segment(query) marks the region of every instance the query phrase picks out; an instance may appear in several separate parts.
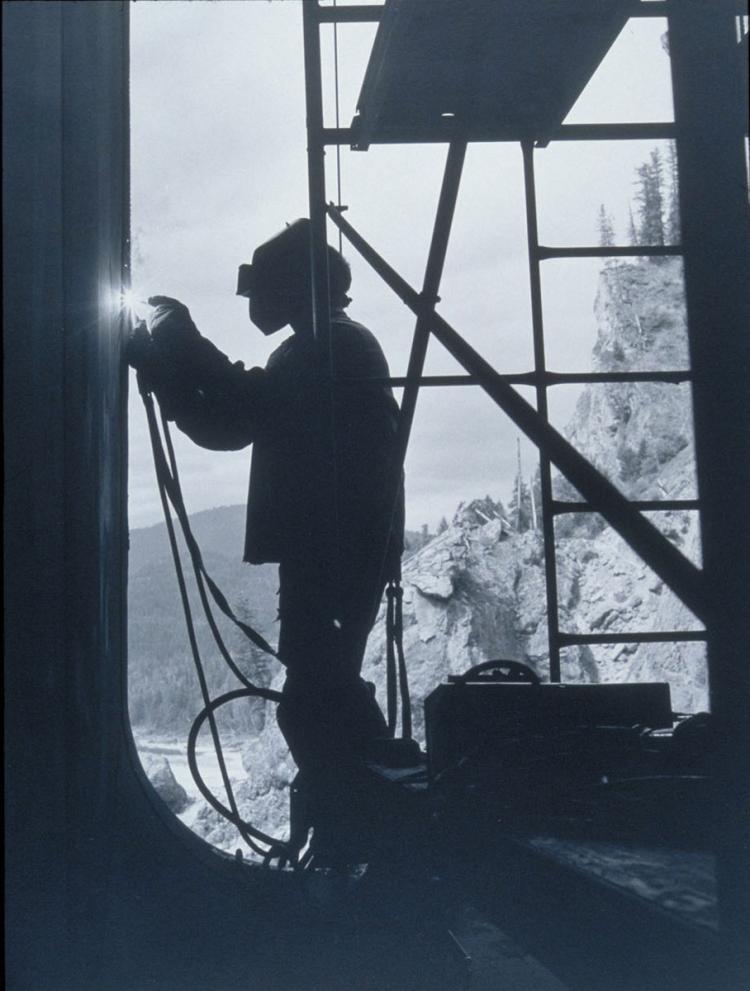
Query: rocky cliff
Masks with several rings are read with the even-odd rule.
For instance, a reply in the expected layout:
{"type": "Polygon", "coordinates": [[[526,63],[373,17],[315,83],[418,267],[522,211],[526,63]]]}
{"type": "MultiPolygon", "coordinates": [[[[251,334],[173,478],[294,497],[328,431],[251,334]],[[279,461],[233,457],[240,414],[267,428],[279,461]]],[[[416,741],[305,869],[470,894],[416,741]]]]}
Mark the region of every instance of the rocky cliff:
{"type": "MultiPolygon", "coordinates": [[[[670,464],[677,454],[691,448],[692,434],[689,386],[658,383],[608,383],[585,387],[574,415],[564,431],[573,444],[631,498],[656,498],[668,491],[670,464]]],[[[592,355],[592,370],[602,372],[680,370],[689,368],[681,266],[680,259],[665,259],[660,263],[647,262],[606,266],[601,273],[594,308],[599,334],[592,355]]],[[[694,495],[694,481],[688,478],[687,489],[694,495]]]]}
{"type": "MultiPolygon", "coordinates": [[[[509,534],[499,519],[498,505],[485,498],[458,510],[449,528],[410,559],[404,567],[404,611],[405,645],[417,708],[426,693],[451,674],[493,657],[517,658],[533,667],[544,679],[548,674],[548,660],[543,548],[540,531],[509,534]]],[[[565,434],[629,498],[646,500],[695,498],[695,486],[689,385],[646,382],[586,385],[565,434]]],[[[696,620],[608,526],[591,513],[562,516],[556,524],[560,629],[565,631],[596,633],[700,628],[696,620]]],[[[607,266],[602,272],[595,304],[599,332],[593,355],[593,370],[681,370],[689,367],[680,263],[671,259],[657,265],[650,262],[607,266]]],[[[670,680],[675,708],[692,711],[707,706],[702,646],[697,644],[570,647],[563,652],[563,678],[570,681],[670,680]]],[[[652,522],[690,559],[700,562],[697,514],[685,511],[649,513],[652,522]]],[[[384,633],[381,621],[368,646],[366,673],[379,684],[383,676],[384,633]]],[[[578,499],[572,487],[558,475],[554,484],[559,497],[578,499]]]]}
{"type": "MultiPolygon", "coordinates": [[[[514,533],[500,517],[499,505],[488,497],[459,508],[448,528],[412,555],[404,564],[404,645],[409,671],[417,737],[423,742],[423,700],[447,676],[494,657],[513,658],[527,663],[546,679],[548,660],[543,544],[540,531],[514,533]]],[[[566,434],[630,499],[694,498],[695,490],[689,386],[683,384],[631,383],[585,386],[566,434]]],[[[611,530],[590,513],[560,517],[556,528],[560,626],[563,631],[596,633],[700,628],[698,622],[611,530]]],[[[688,367],[680,261],[669,259],[659,264],[643,262],[607,266],[602,271],[595,307],[599,331],[593,355],[594,370],[680,370],[688,367]]],[[[562,653],[563,680],[583,682],[669,680],[675,710],[698,711],[707,707],[705,662],[702,644],[678,644],[571,647],[562,653]]],[[[295,772],[271,714],[246,748],[245,763],[251,777],[238,788],[248,816],[270,831],[283,831],[287,805],[284,790],[295,772]]],[[[682,510],[650,514],[653,522],[689,557],[699,564],[700,552],[696,514],[682,510]]],[[[380,701],[384,704],[385,658],[384,615],[382,609],[367,649],[364,674],[377,684],[380,701]]],[[[218,845],[234,845],[233,830],[208,811],[196,827],[218,845]]],[[[578,498],[568,483],[558,476],[554,485],[561,498],[578,498]]]]}

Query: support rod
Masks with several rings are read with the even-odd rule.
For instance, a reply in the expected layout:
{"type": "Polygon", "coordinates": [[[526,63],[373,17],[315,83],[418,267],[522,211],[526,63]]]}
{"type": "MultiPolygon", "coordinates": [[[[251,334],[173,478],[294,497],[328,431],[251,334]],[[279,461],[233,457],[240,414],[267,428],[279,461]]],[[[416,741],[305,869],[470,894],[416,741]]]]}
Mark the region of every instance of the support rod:
{"type": "Polygon", "coordinates": [[[318,13],[318,0],[304,0],[303,7],[304,62],[305,76],[308,180],[308,188],[311,231],[311,266],[313,297],[313,325],[315,336],[327,352],[330,345],[330,313],[328,283],[328,266],[325,205],[326,200],[325,173],[325,153],[323,141],[323,112],[322,81],[318,13]]]}
{"type": "MultiPolygon", "coordinates": [[[[550,459],[578,490],[682,600],[694,614],[703,620],[706,611],[703,577],[701,571],[678,551],[651,523],[629,505],[628,500],[522,397],[439,314],[435,313],[432,319],[432,333],[469,373],[475,376],[481,386],[535,445],[545,449],[550,459]]],[[[332,203],[328,205],[328,214],[353,246],[414,313],[419,312],[420,296],[358,233],[332,203]]]]}
{"type": "MultiPolygon", "coordinates": [[[[559,632],[559,617],[554,518],[551,508],[553,496],[550,458],[544,447],[539,447],[539,455],[542,525],[545,565],[545,583],[547,603],[547,618],[550,682],[559,682],[561,678],[559,632]]],[[[539,247],[534,166],[534,147],[532,142],[524,142],[522,146],[531,306],[534,360],[536,374],[544,376],[546,368],[540,262],[541,251],[539,247]]],[[[549,419],[546,386],[541,380],[536,386],[537,414],[547,423],[549,419]]]]}
{"type": "Polygon", "coordinates": [[[419,387],[418,381],[423,372],[433,315],[444,265],[466,151],[466,142],[457,142],[449,148],[428,257],[407,372],[405,389],[402,399],[397,441],[396,456],[399,466],[403,464],[414,418],[419,387]]]}
{"type": "Polygon", "coordinates": [[[323,107],[319,13],[318,0],[305,0],[302,5],[306,107],[308,186],[311,231],[310,266],[312,293],[312,325],[315,341],[316,381],[319,392],[319,406],[323,420],[323,453],[331,467],[322,496],[323,503],[331,509],[328,518],[319,520],[318,525],[323,531],[323,541],[331,548],[335,587],[341,596],[341,564],[342,558],[337,447],[333,382],[335,375],[331,330],[326,208],[325,149],[323,142],[323,107]]]}
{"type": "Polygon", "coordinates": [[[393,468],[386,490],[389,494],[390,507],[380,545],[383,549],[380,573],[381,580],[385,578],[384,571],[388,554],[389,537],[400,499],[401,478],[416,408],[420,379],[423,373],[433,316],[445,260],[466,152],[466,142],[459,142],[451,145],[448,152],[421,294],[416,312],[417,318],[407,371],[405,390],[402,398],[392,464],[393,468]]]}

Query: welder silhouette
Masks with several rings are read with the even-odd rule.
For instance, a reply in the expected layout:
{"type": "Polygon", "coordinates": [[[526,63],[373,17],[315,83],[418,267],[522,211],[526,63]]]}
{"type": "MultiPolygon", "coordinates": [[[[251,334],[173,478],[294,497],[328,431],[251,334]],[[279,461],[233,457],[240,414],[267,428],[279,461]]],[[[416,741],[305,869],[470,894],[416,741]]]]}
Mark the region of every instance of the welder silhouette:
{"type": "Polygon", "coordinates": [[[366,643],[386,580],[397,575],[403,544],[403,497],[385,550],[380,522],[388,517],[392,496],[387,489],[399,410],[388,386],[360,379],[388,377],[388,366],[373,333],[344,314],[351,277],[348,264],[336,250],[328,248],[332,346],[327,354],[313,334],[309,221],[299,220],[254,251],[253,265],[240,268],[238,294],[249,296],[249,319],[267,336],[290,324],[294,332],[272,353],[264,369],[234,364],[198,332],[185,305],[166,297],[152,297],[151,337],[130,345],[129,360],[145,377],[168,417],[197,444],[215,450],[234,450],[253,444],[244,559],[250,563],[279,562],[279,657],[286,666],[286,679],[278,722],[301,771],[323,780],[366,755],[372,741],[389,733],[371,688],[360,676],[366,643]]]}

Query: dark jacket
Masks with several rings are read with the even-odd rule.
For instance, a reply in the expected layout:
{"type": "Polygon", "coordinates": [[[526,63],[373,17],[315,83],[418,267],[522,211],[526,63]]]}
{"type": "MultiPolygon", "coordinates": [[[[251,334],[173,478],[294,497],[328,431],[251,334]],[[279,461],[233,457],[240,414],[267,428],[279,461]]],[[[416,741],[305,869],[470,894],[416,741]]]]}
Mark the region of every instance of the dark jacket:
{"type": "MultiPolygon", "coordinates": [[[[271,355],[265,368],[245,369],[241,363],[232,364],[213,344],[196,334],[181,364],[172,362],[171,376],[155,389],[169,418],[197,444],[213,450],[232,450],[253,444],[244,559],[252,563],[318,560],[324,568],[330,564],[337,539],[346,573],[379,566],[384,552],[384,523],[390,502],[387,483],[399,410],[388,385],[338,382],[333,391],[320,372],[317,344],[295,334],[284,341],[271,355]]],[[[388,365],[374,334],[339,311],[333,315],[331,329],[333,366],[335,379],[388,377],[388,365]]],[[[403,545],[403,487],[389,543],[386,578],[396,575],[403,545]]]]}

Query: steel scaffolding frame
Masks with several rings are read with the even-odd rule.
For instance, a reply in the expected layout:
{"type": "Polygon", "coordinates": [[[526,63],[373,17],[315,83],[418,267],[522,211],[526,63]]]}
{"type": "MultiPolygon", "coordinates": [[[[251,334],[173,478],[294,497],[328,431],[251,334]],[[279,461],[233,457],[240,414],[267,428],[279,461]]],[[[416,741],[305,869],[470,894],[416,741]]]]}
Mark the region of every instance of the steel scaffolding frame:
{"type": "Polygon", "coordinates": [[[326,257],[326,215],[417,316],[407,376],[382,380],[404,388],[398,451],[405,452],[420,387],[480,385],[539,449],[551,680],[560,681],[560,649],[579,644],[642,643],[707,640],[711,706],[728,734],[722,769],[723,817],[719,869],[722,933],[735,957],[750,919],[750,864],[747,842],[748,781],[741,771],[750,756],[750,679],[742,645],[750,642],[750,612],[744,599],[750,588],[748,529],[741,506],[748,503],[750,415],[743,391],[750,368],[748,349],[748,210],[744,143],[747,126],[736,111],[742,82],[738,67],[735,19],[747,9],[735,0],[660,0],[634,1],[629,16],[668,18],[675,113],[675,122],[560,125],[550,141],[675,138],[680,169],[682,246],[595,247],[550,247],[538,243],[533,141],[522,141],[535,370],[521,375],[500,375],[435,310],[467,142],[518,140],[500,127],[461,132],[457,121],[445,121],[440,130],[415,128],[408,139],[384,129],[377,143],[448,142],[448,155],[421,293],[409,286],[326,199],[324,161],[325,146],[345,144],[358,148],[356,128],[324,127],[320,61],[320,27],[324,24],[380,20],[382,5],[320,7],[318,0],[303,3],[310,208],[313,231],[312,264],[316,333],[324,344],[329,338],[326,257]],[[650,372],[562,374],[546,370],[540,263],[551,258],[627,257],[683,256],[691,368],[650,372]],[[699,500],[629,501],[548,423],[547,390],[552,385],[597,382],[690,382],[693,391],[699,500]],[[584,512],[599,513],[705,624],[705,630],[621,633],[609,635],[568,633],[559,629],[554,529],[555,515],[584,512]],[[693,566],[641,513],[674,510],[699,510],[704,547],[704,569],[693,566]],[[428,337],[435,336],[464,367],[468,375],[424,376],[424,361],[428,337]],[[584,503],[554,499],[551,472],[553,463],[581,493],[584,503]],[[520,384],[536,388],[536,410],[512,388],[520,384]],[[712,327],[721,324],[720,344],[712,327]]]}

